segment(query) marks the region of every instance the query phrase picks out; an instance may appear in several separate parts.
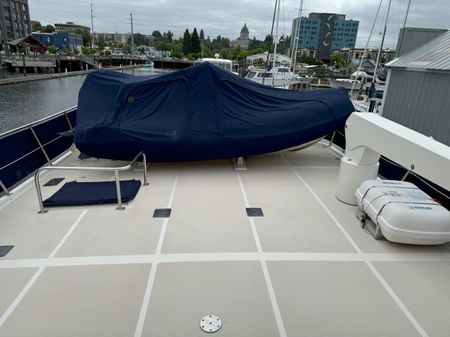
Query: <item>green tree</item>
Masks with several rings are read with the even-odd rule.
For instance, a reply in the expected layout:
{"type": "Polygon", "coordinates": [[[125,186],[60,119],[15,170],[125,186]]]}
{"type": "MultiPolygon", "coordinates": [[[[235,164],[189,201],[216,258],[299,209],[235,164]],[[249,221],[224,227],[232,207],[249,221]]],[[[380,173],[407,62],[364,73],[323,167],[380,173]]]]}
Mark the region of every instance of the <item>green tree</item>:
{"type": "Polygon", "coordinates": [[[122,52],[125,54],[131,54],[131,46],[128,44],[127,44],[122,48],[122,52]]]}
{"type": "Polygon", "coordinates": [[[50,45],[48,48],[48,52],[52,54],[56,54],[58,50],[54,45],[50,45]]]}
{"type": "Polygon", "coordinates": [[[223,58],[227,59],[231,59],[232,54],[231,56],[230,49],[228,48],[222,48],[220,51],[220,56],[223,58]]]}
{"type": "Polygon", "coordinates": [[[200,35],[199,36],[200,40],[204,40],[205,39],[205,35],[203,29],[200,30],[200,35]]]}
{"type": "Polygon", "coordinates": [[[49,24],[50,25],[47,25],[44,29],[45,32],[47,33],[51,33],[55,32],[55,30],[54,26],[53,26],[49,24]]]}
{"type": "MultiPolygon", "coordinates": [[[[150,46],[150,39],[146,36],[140,33],[135,33],[134,35],[133,33],[134,41],[135,45],[140,46],[138,45],[150,46]]],[[[127,40],[127,43],[131,45],[131,38],[130,36],[127,40]]]]}
{"type": "Polygon", "coordinates": [[[346,63],[344,59],[341,54],[337,51],[334,51],[331,57],[331,61],[332,65],[333,65],[337,68],[344,67],[346,66],[346,63]]]}
{"type": "Polygon", "coordinates": [[[106,50],[105,49],[104,54],[108,56],[112,54],[111,50],[106,50]]]}
{"type": "Polygon", "coordinates": [[[78,55],[80,51],[79,50],[78,48],[74,48],[73,50],[73,54],[76,55],[78,55]]]}
{"type": "Polygon", "coordinates": [[[170,43],[172,42],[173,36],[173,34],[169,29],[167,33],[167,38],[170,43]]]}
{"type": "Polygon", "coordinates": [[[97,43],[98,48],[101,50],[105,48],[106,44],[105,40],[103,36],[100,36],[97,40],[96,45],[97,43]]]}
{"type": "Polygon", "coordinates": [[[77,30],[74,30],[74,33],[82,36],[83,41],[83,45],[86,47],[90,46],[91,40],[91,36],[89,32],[84,30],[79,29],[75,29],[77,30]]]}
{"type": "Polygon", "coordinates": [[[183,46],[182,50],[185,55],[189,54],[191,51],[191,36],[188,29],[185,30],[183,37],[183,46]]]}
{"type": "Polygon", "coordinates": [[[43,32],[44,30],[44,29],[39,22],[33,22],[32,27],[32,31],[35,32],[43,32]]]}
{"type": "Polygon", "coordinates": [[[198,35],[197,30],[195,27],[191,37],[191,51],[192,53],[196,53],[200,52],[200,40],[198,35]]]}
{"type": "Polygon", "coordinates": [[[161,31],[156,30],[152,32],[152,36],[156,38],[159,38],[163,35],[159,32],[161,31]]]}
{"type": "Polygon", "coordinates": [[[241,49],[239,45],[234,49],[232,56],[233,59],[237,60],[240,53],[241,53],[241,49]]]}

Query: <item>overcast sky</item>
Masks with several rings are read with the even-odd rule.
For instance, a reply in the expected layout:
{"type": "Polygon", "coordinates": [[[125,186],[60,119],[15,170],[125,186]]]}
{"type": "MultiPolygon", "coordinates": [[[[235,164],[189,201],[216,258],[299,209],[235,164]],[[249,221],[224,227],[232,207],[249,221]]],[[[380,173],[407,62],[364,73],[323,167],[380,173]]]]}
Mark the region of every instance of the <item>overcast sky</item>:
{"type": "MultiPolygon", "coordinates": [[[[166,31],[170,30],[180,37],[187,27],[191,32],[194,27],[203,28],[206,35],[212,38],[220,34],[233,39],[237,38],[243,24],[247,23],[251,38],[263,39],[265,35],[269,34],[275,1],[271,0],[108,0],[29,0],[31,18],[45,24],[71,21],[90,26],[90,3],[94,2],[94,32],[130,32],[129,13],[133,13],[134,23],[134,31],[149,34],[154,30],[166,31]]],[[[325,12],[347,14],[347,19],[360,20],[356,47],[364,47],[380,1],[376,0],[304,0],[304,16],[311,12],[325,12]]],[[[438,28],[449,28],[450,0],[412,0],[407,26],[438,28]]],[[[389,17],[385,47],[395,48],[398,32],[402,26],[406,11],[408,0],[393,0],[389,17]]],[[[296,18],[300,0],[283,0],[281,4],[279,27],[279,34],[291,34],[292,19],[296,18]]],[[[373,47],[379,45],[388,1],[384,0],[370,45],[373,47]]]]}

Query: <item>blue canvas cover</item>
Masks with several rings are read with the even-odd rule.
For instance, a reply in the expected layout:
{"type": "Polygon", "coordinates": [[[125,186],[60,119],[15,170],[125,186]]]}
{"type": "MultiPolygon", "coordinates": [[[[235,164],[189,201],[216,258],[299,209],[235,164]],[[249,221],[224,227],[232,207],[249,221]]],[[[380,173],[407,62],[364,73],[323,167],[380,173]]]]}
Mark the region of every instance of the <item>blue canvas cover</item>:
{"type": "Polygon", "coordinates": [[[82,153],[95,157],[125,160],[130,160],[140,151],[144,151],[151,161],[180,161],[238,157],[271,152],[299,145],[326,135],[342,127],[354,108],[345,89],[334,89],[304,92],[276,89],[247,80],[208,63],[203,63],[194,67],[158,76],[135,76],[102,70],[89,73],[80,91],[77,116],[75,144],[82,153]]]}

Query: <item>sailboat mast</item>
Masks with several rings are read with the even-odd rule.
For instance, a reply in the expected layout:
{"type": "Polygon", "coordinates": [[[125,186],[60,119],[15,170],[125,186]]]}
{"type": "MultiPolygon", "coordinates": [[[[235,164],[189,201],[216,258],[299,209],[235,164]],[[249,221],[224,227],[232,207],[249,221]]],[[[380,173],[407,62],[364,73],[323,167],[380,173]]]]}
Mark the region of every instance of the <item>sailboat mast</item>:
{"type": "Polygon", "coordinates": [[[374,78],[373,82],[376,83],[377,77],[378,79],[377,72],[377,71],[379,63],[382,50],[384,43],[387,28],[387,24],[390,10],[391,6],[392,0],[389,0],[387,12],[385,22],[384,29],[382,37],[382,39],[379,51],[378,53],[373,76],[374,78]]]}
{"type": "MultiPolygon", "coordinates": [[[[276,14],[277,12],[278,0],[275,0],[275,4],[273,16],[272,22],[271,31],[270,35],[273,41],[273,33],[275,22],[276,14]]],[[[269,49],[267,56],[266,64],[266,68],[270,67],[269,66],[270,55],[270,51],[269,49]]],[[[264,82],[264,77],[263,80],[264,82]]]]}
{"type": "Polygon", "coordinates": [[[276,57],[278,41],[279,25],[280,6],[280,4],[281,0],[279,1],[278,2],[277,14],[276,25],[276,30],[274,40],[274,51],[273,62],[273,66],[276,66],[276,57]]]}
{"type": "MultiPolygon", "coordinates": [[[[377,21],[381,6],[382,6],[383,0],[380,0],[379,6],[378,6],[374,20],[370,31],[369,36],[367,41],[362,55],[360,58],[359,64],[356,72],[357,76],[356,77],[360,74],[362,63],[367,52],[370,41],[376,22],[377,21]]],[[[350,93],[350,94],[353,93],[355,87],[356,81],[357,80],[353,81],[352,87],[350,93]]]]}
{"type": "Polygon", "coordinates": [[[303,9],[303,0],[300,0],[300,6],[298,10],[298,14],[294,35],[294,40],[295,46],[293,43],[293,55],[292,59],[293,67],[293,73],[295,74],[296,65],[298,48],[299,38],[299,28],[300,26],[303,9]]]}

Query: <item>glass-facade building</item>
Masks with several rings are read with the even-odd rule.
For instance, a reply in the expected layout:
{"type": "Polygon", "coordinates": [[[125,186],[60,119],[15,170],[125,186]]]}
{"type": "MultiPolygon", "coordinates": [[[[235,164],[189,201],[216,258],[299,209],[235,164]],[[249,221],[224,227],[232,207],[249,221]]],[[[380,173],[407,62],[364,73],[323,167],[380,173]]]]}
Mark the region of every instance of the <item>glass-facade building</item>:
{"type": "MultiPolygon", "coordinates": [[[[292,34],[293,37],[298,26],[298,49],[315,49],[319,58],[328,60],[333,52],[342,48],[354,48],[355,44],[359,25],[359,21],[350,20],[346,20],[345,15],[330,13],[310,13],[308,17],[302,17],[298,25],[299,18],[293,19],[292,34]]],[[[293,44],[294,47],[295,40],[292,38],[293,44]]]]}

